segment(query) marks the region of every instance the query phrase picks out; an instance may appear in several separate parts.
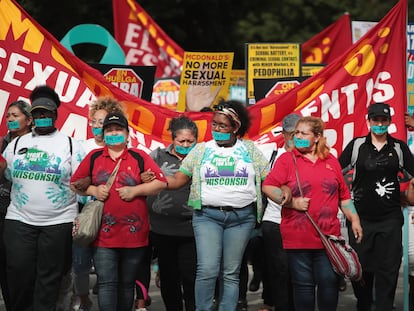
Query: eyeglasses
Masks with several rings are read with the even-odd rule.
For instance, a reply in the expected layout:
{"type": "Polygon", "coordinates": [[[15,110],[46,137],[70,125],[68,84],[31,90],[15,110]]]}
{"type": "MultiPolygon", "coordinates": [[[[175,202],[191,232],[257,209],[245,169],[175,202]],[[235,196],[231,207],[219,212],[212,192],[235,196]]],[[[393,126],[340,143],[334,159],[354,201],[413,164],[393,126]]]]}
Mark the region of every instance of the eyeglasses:
{"type": "Polygon", "coordinates": [[[225,109],[229,108],[229,105],[225,104],[221,104],[213,106],[214,111],[223,111],[223,109],[225,109]]]}
{"type": "Polygon", "coordinates": [[[103,127],[103,125],[104,121],[102,120],[90,120],[89,122],[89,126],[94,127],[103,127]]]}
{"type": "Polygon", "coordinates": [[[221,130],[228,130],[226,129],[230,128],[230,126],[223,123],[216,123],[214,120],[211,125],[213,129],[214,128],[219,128],[221,130]]]}

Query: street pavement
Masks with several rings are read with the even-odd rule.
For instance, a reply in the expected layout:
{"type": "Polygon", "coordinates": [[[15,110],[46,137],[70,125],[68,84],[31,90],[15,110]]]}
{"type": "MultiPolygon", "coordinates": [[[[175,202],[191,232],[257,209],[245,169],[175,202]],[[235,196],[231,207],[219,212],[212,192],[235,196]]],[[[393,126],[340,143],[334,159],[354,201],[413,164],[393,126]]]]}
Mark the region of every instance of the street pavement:
{"type": "MultiPolygon", "coordinates": [[[[345,311],[356,310],[356,301],[353,294],[351,283],[347,283],[347,288],[344,292],[340,292],[338,308],[337,310],[341,311],[345,311]]],[[[149,293],[152,299],[152,303],[151,306],[147,307],[147,311],[161,311],[165,310],[160,293],[160,289],[155,286],[154,276],[155,278],[155,273],[153,273],[149,293]]],[[[248,304],[248,311],[257,311],[261,307],[263,302],[261,298],[261,288],[256,292],[248,292],[247,296],[248,304]]],[[[393,310],[399,311],[403,311],[403,277],[401,272],[396,293],[395,306],[396,308],[393,310]]],[[[90,296],[92,298],[93,304],[91,311],[98,311],[97,296],[92,293],[92,289],[90,296]]],[[[92,288],[96,280],[96,276],[91,274],[91,288],[92,288]]],[[[2,300],[0,300],[0,311],[6,311],[2,300]]]]}

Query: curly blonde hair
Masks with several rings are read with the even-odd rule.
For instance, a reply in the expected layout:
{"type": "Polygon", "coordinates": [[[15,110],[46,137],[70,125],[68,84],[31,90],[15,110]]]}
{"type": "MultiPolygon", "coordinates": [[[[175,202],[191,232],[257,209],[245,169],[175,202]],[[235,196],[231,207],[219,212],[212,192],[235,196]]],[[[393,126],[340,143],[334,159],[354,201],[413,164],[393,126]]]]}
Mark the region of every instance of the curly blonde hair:
{"type": "Polygon", "coordinates": [[[99,110],[105,110],[109,113],[111,113],[115,112],[122,113],[126,118],[125,106],[124,108],[123,104],[114,98],[109,96],[105,96],[103,97],[99,97],[90,105],[89,114],[89,118],[93,118],[94,114],[99,110]]]}

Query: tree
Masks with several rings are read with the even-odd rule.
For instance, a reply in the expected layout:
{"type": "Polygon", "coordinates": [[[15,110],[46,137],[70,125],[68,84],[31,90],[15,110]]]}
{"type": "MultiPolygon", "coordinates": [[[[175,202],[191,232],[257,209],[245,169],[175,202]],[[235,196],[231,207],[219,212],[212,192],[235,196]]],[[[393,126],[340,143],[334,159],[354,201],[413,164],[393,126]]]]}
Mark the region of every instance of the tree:
{"type": "MultiPolygon", "coordinates": [[[[244,68],[244,55],[245,43],[262,42],[304,42],[331,24],[345,12],[349,12],[352,20],[379,21],[398,1],[362,0],[339,1],[323,0],[263,0],[256,2],[249,0],[211,0],[207,1],[191,0],[161,0],[155,1],[143,0],[138,2],[152,17],[168,35],[187,51],[235,51],[235,68],[244,68]]],[[[59,40],[73,27],[81,23],[95,23],[101,25],[113,34],[112,0],[90,1],[78,1],[62,0],[58,1],[44,0],[20,0],[19,2],[29,14],[59,40]]],[[[409,20],[413,20],[414,14],[414,0],[409,0],[409,20]]],[[[101,55],[101,51],[95,47],[87,53],[90,58],[93,54],[101,55]]]]}

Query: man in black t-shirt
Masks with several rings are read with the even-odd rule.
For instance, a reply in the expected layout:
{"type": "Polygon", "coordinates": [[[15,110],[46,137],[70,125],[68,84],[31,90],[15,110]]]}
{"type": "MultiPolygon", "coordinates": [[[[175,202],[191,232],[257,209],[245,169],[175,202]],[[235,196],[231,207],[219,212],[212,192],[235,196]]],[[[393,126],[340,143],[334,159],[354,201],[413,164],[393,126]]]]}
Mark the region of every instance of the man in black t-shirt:
{"type": "Polygon", "coordinates": [[[368,108],[368,120],[370,132],[361,144],[354,144],[360,138],[356,138],[349,143],[341,154],[339,160],[345,173],[351,166],[354,170],[354,176],[352,184],[352,193],[354,204],[359,215],[364,234],[364,238],[360,244],[355,244],[355,239],[351,233],[349,237],[351,245],[357,250],[363,269],[363,282],[353,282],[354,293],[357,298],[357,310],[370,310],[373,302],[373,289],[375,285],[375,310],[392,310],[402,253],[402,235],[403,215],[401,209],[399,178],[399,174],[403,169],[414,177],[414,159],[406,143],[391,136],[387,131],[391,121],[390,105],[383,103],[375,103],[368,108]],[[357,154],[355,164],[353,158],[357,154]],[[360,150],[353,150],[354,146],[360,150]]]}

